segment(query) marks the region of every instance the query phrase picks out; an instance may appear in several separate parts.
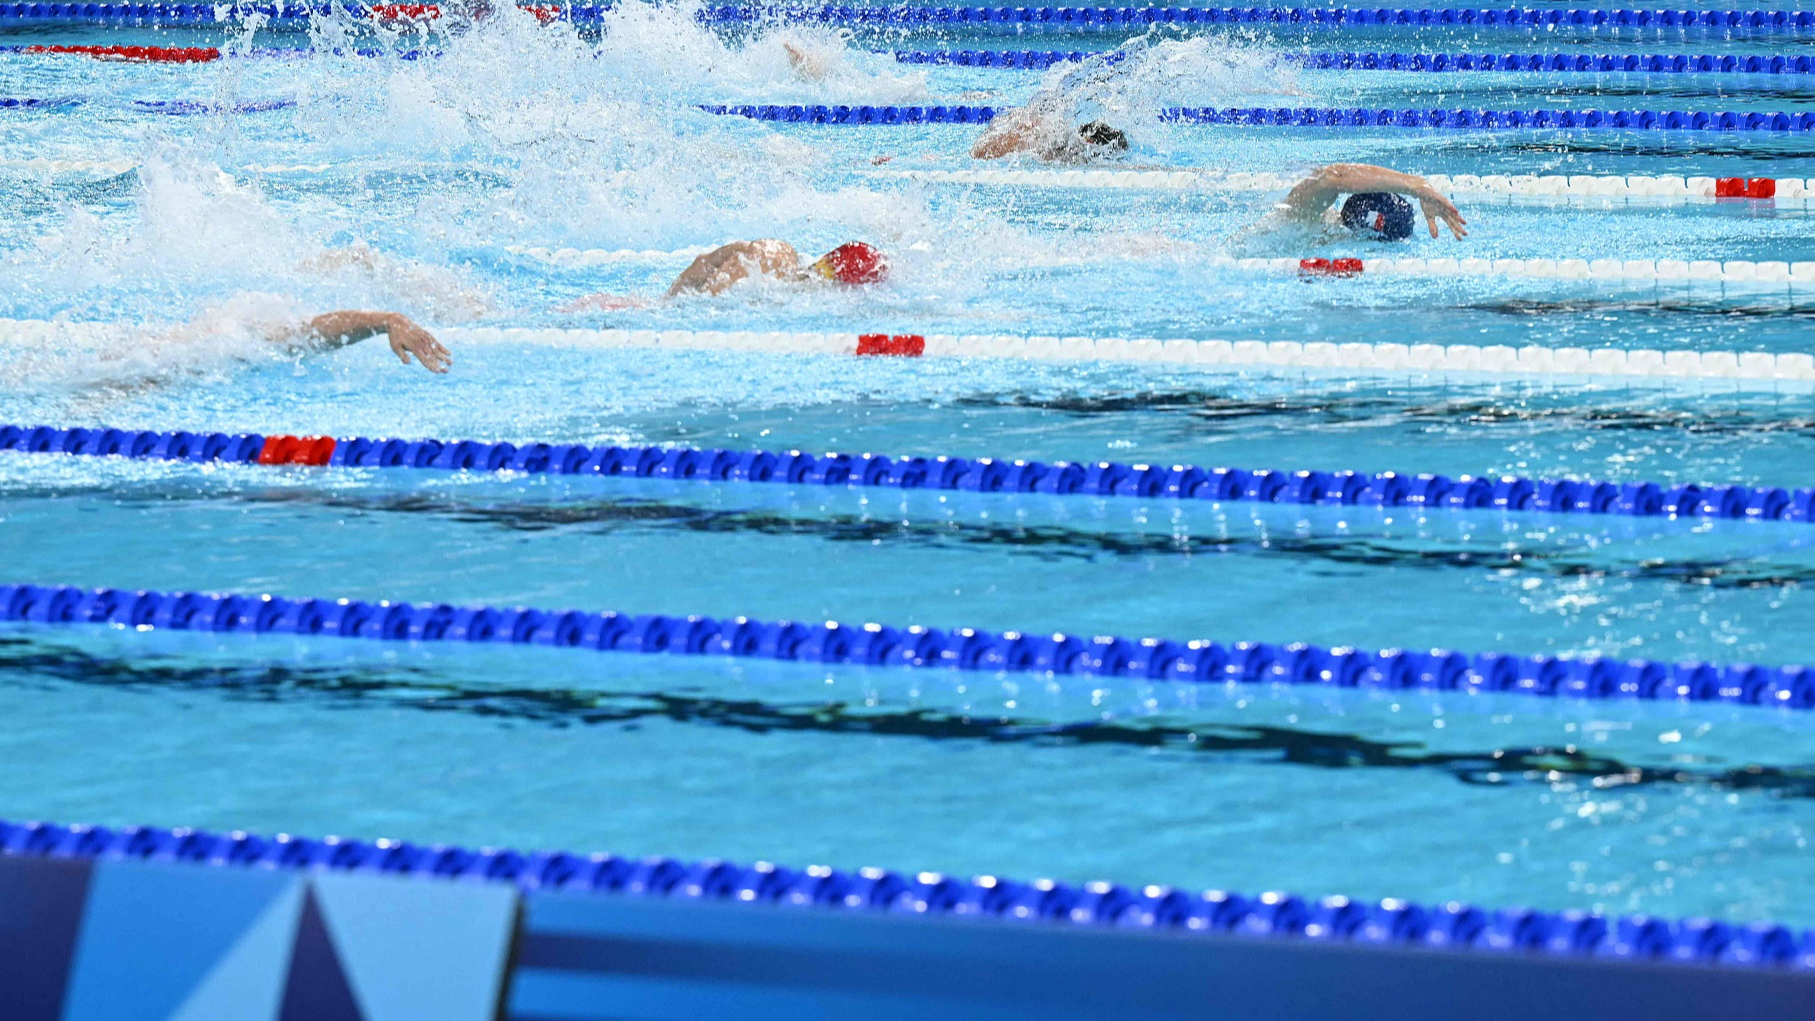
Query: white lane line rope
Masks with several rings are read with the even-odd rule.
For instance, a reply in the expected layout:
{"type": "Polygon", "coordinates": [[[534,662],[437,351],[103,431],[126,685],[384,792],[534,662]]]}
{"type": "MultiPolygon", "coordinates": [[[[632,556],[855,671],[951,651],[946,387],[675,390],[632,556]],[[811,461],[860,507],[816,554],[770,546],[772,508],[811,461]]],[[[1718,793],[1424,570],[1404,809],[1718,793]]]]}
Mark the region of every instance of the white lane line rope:
{"type": "MultiPolygon", "coordinates": [[[[1688,202],[1712,201],[1720,197],[1805,201],[1815,196],[1815,181],[1798,178],[1721,178],[1635,175],[1623,176],[1562,175],[1430,175],[1425,176],[1435,188],[1453,195],[1549,199],[1617,198],[1688,202]]],[[[1302,178],[1290,175],[1174,169],[1126,170],[1058,170],[994,169],[926,170],[909,169],[867,171],[868,176],[950,184],[1152,190],[1286,191],[1302,178]]]]}
{"type": "MultiPolygon", "coordinates": [[[[1406,344],[988,335],[908,335],[804,332],[580,329],[461,326],[436,330],[452,346],[498,345],[748,352],[752,353],[979,358],[1169,364],[1211,368],[1292,370],[1306,373],[1384,375],[1396,378],[1425,375],[1519,378],[1537,381],[1716,382],[1731,388],[1808,390],[1815,382],[1815,354],[1749,351],[1553,348],[1538,346],[1406,344]]],[[[126,339],[140,328],[130,323],[0,319],[0,347],[87,346],[126,339]]]]}

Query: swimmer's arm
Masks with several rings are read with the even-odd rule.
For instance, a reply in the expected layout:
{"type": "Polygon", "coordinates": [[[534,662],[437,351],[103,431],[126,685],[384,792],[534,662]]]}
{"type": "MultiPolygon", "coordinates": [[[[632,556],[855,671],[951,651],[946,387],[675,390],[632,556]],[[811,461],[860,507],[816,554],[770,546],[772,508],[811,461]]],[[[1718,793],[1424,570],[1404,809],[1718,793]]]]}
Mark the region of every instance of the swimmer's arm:
{"type": "Polygon", "coordinates": [[[750,275],[751,269],[764,276],[780,279],[789,279],[800,274],[800,256],[790,244],[774,239],[763,239],[750,242],[738,242],[726,245],[700,256],[681,273],[667,293],[668,298],[687,293],[719,295],[750,275]]]}
{"type": "Polygon", "coordinates": [[[829,63],[823,54],[807,51],[791,42],[783,42],[783,46],[792,69],[800,78],[811,81],[820,81],[827,77],[830,70],[829,63]]]}
{"type": "Polygon", "coordinates": [[[972,158],[982,160],[997,159],[1028,149],[1033,144],[1030,137],[1037,126],[1036,121],[1024,111],[1013,111],[1001,116],[978,137],[971,151],[972,158]]]}
{"type": "Polygon", "coordinates": [[[404,365],[409,365],[413,354],[430,372],[446,373],[452,362],[451,354],[431,333],[400,313],[375,311],[343,310],[320,315],[308,320],[303,340],[320,350],[330,350],[354,344],[382,333],[387,336],[390,347],[404,365]]]}
{"type": "Polygon", "coordinates": [[[555,312],[566,314],[594,311],[618,311],[649,308],[655,304],[652,300],[636,295],[619,295],[603,293],[594,293],[556,307],[555,312]]]}

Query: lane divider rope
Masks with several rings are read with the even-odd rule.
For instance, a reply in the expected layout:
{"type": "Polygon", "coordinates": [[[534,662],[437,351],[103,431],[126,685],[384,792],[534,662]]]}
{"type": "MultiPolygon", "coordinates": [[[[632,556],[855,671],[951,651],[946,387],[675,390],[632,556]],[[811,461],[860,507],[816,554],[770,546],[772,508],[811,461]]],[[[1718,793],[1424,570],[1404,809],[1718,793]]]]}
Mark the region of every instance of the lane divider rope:
{"type": "MultiPolygon", "coordinates": [[[[257,113],[294,108],[297,104],[295,99],[275,98],[222,104],[188,100],[168,100],[134,99],[123,104],[122,108],[172,115],[195,115],[219,113],[257,113]]],[[[0,109],[43,109],[89,105],[92,101],[84,97],[0,97],[0,109]]]]}
{"type": "MultiPolygon", "coordinates": [[[[1196,264],[1214,270],[1266,273],[1306,277],[1409,276],[1445,278],[1465,277],[1571,281],[1576,280],[1685,289],[1714,285],[1731,290],[1801,292],[1815,291],[1815,262],[1680,260],[1426,258],[1422,257],[1334,258],[1241,258],[1214,256],[1198,260],[1196,264]]],[[[678,260],[695,256],[709,249],[651,250],[557,249],[511,245],[508,252],[563,268],[582,268],[622,262],[678,260]]],[[[1440,370],[1476,371],[1476,364],[1462,365],[1439,359],[1428,367],[1440,370]]],[[[1590,364],[1565,361],[1555,372],[1574,373],[1590,364]]],[[[1639,375],[1658,374],[1644,369],[1639,375]]],[[[1757,378],[1779,378],[1773,374],[1757,378]]]]}
{"type": "Polygon", "coordinates": [[[993,876],[964,879],[933,872],[737,864],[718,859],[693,862],[670,858],[465,847],[381,839],[373,841],[129,826],[118,828],[0,820],[0,854],[36,858],[87,860],[122,859],[227,868],[313,870],[510,884],[525,893],[564,892],[916,915],[950,916],[1207,933],[1421,948],[1454,952],[1514,952],[1748,967],[1815,968],[1815,933],[1769,923],[1733,924],[1710,920],[1481,908],[1454,902],[1428,906],[1393,898],[1374,902],[1337,896],[1309,899],[1277,891],[1251,896],[1216,890],[1193,893],[1165,886],[1021,881],[993,876]]]}
{"type": "MultiPolygon", "coordinates": [[[[1619,176],[1573,175],[1456,175],[1430,174],[1425,177],[1437,189],[1456,196],[1501,196],[1537,200],[1610,199],[1641,199],[1651,201],[1694,202],[1718,199],[1801,200],[1815,199],[1815,179],[1791,178],[1640,175],[1619,176]]],[[[1303,178],[1293,175],[1176,168],[1172,169],[1120,170],[1095,169],[1045,170],[1036,169],[874,170],[869,175],[927,182],[1003,186],[1239,191],[1287,191],[1303,178]]]]}
{"type": "MultiPolygon", "coordinates": [[[[1639,131],[1806,132],[1815,130],[1815,112],[1732,112],[1564,109],[1513,110],[1313,108],[1238,108],[1174,107],[1161,109],[1158,120],[1168,123],[1250,126],[1431,128],[1499,131],[1565,129],[1629,130],[1639,131]]],[[[703,104],[698,108],[713,114],[773,122],[869,126],[989,122],[999,111],[991,106],[802,105],[703,104]]]]}
{"type": "MultiPolygon", "coordinates": [[[[458,470],[662,479],[717,483],[736,482],[1284,504],[1557,513],[1640,517],[1815,522],[1815,489],[1567,480],[1422,474],[1261,470],[1100,462],[1089,464],[979,458],[828,454],[667,447],[390,439],[152,431],[0,425],[0,451],[212,463],[458,470]]],[[[878,354],[892,354],[886,343],[918,341],[916,337],[880,338],[878,354]]]]}
{"type": "MultiPolygon", "coordinates": [[[[934,6],[859,7],[840,5],[760,4],[703,6],[696,17],[711,24],[763,21],[813,22],[846,25],[929,27],[996,25],[1076,31],[1099,31],[1151,25],[1456,26],[1471,28],[1535,29],[1628,27],[1667,30],[1739,31],[1764,34],[1803,33],[1815,27],[1815,12],[1774,10],[1564,9],[1508,9],[1121,7],[988,7],[934,6]]],[[[143,25],[219,24],[255,16],[278,25],[337,15],[380,20],[437,20],[443,13],[434,3],[247,3],[235,4],[67,3],[0,3],[0,26],[8,22],[68,22],[129,21],[143,25]]],[[[610,4],[519,4],[542,21],[598,22],[610,13],[610,4]]]]}
{"type": "MultiPolygon", "coordinates": [[[[1811,59],[1808,55],[1658,54],[1509,54],[1368,52],[1338,51],[1280,54],[1279,60],[1318,70],[1377,70],[1419,72],[1454,72],[1463,71],[1706,74],[1710,73],[1811,74],[1811,59]]],[[[895,60],[902,63],[1041,70],[1062,62],[1077,62],[1100,54],[1096,51],[966,50],[894,51],[895,60]]]]}
{"type": "MultiPolygon", "coordinates": [[[[1629,385],[1718,384],[1721,388],[1805,392],[1815,387],[1815,354],[1754,351],[1706,351],[1489,345],[1217,340],[989,335],[858,334],[803,332],[447,327],[436,331],[454,345],[492,344],[849,356],[986,358],[1162,364],[1403,378],[1418,375],[1509,377],[1529,381],[1609,381],[1629,385]]],[[[128,323],[0,320],[0,342],[13,346],[98,345],[131,336],[139,327],[128,323]]],[[[1326,275],[1346,275],[1345,260],[1331,260],[1326,275]]]]}
{"type": "Polygon", "coordinates": [[[1196,7],[876,7],[777,5],[724,5],[705,8],[705,15],[716,21],[787,20],[844,24],[923,25],[1006,24],[1079,30],[1114,29],[1132,25],[1177,24],[1381,25],[1538,28],[1615,26],[1690,29],[1749,29],[1767,32],[1790,32],[1815,28],[1815,12],[1756,10],[1525,9],[1386,9],[1343,7],[1242,8],[1196,7]]]}
{"type": "MultiPolygon", "coordinates": [[[[1815,179],[1804,178],[1552,175],[1429,175],[1425,178],[1440,190],[1460,196],[1505,196],[1525,200],[1562,202],[1593,199],[1642,199],[1651,202],[1696,202],[1723,199],[1773,200],[1780,203],[1815,200],[1815,179]]],[[[1169,190],[1190,189],[1225,191],[1286,191],[1300,178],[1270,173],[1173,168],[1137,170],[1068,169],[1063,171],[1030,169],[884,170],[865,171],[869,176],[925,182],[976,185],[1169,190]]],[[[564,264],[575,260],[619,261],[638,256],[651,259],[703,254],[706,246],[674,250],[549,249],[537,246],[507,245],[507,252],[564,264]]],[[[62,160],[38,159],[0,160],[0,169],[45,173],[126,173],[142,165],[135,159],[62,160]]],[[[233,169],[251,174],[323,174],[346,169],[345,163],[251,164],[233,169]]]]}
{"type": "Polygon", "coordinates": [[[1808,709],[1815,707],[1815,668],[1623,660],[1389,649],[1379,652],[1308,645],[1098,636],[892,626],[657,615],[339,599],[293,599],[256,595],[0,584],[0,620],[52,624],[115,624],[129,629],[286,634],[392,641],[498,643],[623,652],[724,656],[833,664],[1117,678],[1165,683],[1283,684],[1352,688],[1522,694],[1535,696],[1722,703],[1808,709]]]}
{"type": "MultiPolygon", "coordinates": [[[[1279,59],[1311,69],[1453,72],[1463,71],[1706,74],[1713,73],[1810,74],[1811,58],[1806,55],[1661,54],[1508,54],[1368,52],[1339,51],[1282,54],[1279,59]]],[[[1096,54],[1084,51],[968,50],[892,51],[897,62],[993,68],[1043,69],[1060,62],[1077,62],[1096,54]]],[[[230,56],[219,48],[128,45],[32,45],[0,46],[0,52],[79,55],[132,62],[207,63],[230,56]]],[[[256,48],[230,54],[241,59],[304,59],[320,56],[349,56],[411,60],[440,56],[440,52],[420,49],[256,48]]]]}

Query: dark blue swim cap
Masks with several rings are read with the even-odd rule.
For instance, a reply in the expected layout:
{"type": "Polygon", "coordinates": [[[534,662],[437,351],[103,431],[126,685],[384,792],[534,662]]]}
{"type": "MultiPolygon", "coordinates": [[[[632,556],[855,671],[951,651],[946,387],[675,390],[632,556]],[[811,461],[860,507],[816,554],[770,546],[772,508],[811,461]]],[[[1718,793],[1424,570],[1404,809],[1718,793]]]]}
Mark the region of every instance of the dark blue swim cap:
{"type": "Polygon", "coordinates": [[[1411,204],[1400,196],[1382,192],[1352,194],[1344,203],[1340,212],[1341,223],[1348,229],[1383,240],[1402,240],[1413,234],[1414,216],[1411,204]]]}

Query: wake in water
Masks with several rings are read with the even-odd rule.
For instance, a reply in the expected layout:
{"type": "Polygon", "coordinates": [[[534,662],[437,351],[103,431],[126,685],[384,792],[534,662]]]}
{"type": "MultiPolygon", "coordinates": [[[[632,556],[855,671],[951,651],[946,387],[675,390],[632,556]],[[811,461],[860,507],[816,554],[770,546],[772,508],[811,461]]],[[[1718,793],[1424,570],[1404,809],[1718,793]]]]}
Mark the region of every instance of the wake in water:
{"type": "MultiPolygon", "coordinates": [[[[249,132],[245,117],[225,116],[152,129],[128,209],[68,202],[54,231],[3,263],[12,286],[0,303],[0,315],[159,322],[100,359],[92,349],[11,358],[2,372],[10,382],[88,385],[166,378],[272,357],[265,319],[343,308],[394,309],[431,323],[561,321],[552,310],[578,293],[622,286],[593,278],[563,293],[500,253],[508,246],[677,249],[774,236],[816,253],[859,239],[887,251],[892,267],[888,286],[855,291],[790,290],[754,284],[715,300],[736,307],[784,307],[804,317],[986,319],[976,301],[997,274],[1111,259],[1186,260],[1195,249],[1146,228],[1119,228],[1113,216],[1086,232],[1055,234],[1008,211],[894,182],[852,183],[853,145],[875,145],[887,135],[786,130],[698,111],[704,101],[889,103],[939,101],[926,76],[831,29],[777,26],[727,38],[698,23],[694,8],[632,3],[615,6],[597,37],[507,6],[461,33],[433,38],[434,59],[375,59],[343,55],[373,40],[330,18],[313,22],[315,59],[260,65],[228,59],[211,82],[217,107],[283,85],[298,102],[289,133],[249,132]],[[336,170],[308,185],[237,179],[221,167],[321,162],[336,170]],[[484,180],[427,177],[421,168],[448,165],[485,170],[484,180]]],[[[1038,95],[1068,122],[1086,116],[1129,124],[1138,147],[1164,145],[1158,110],[1173,101],[1210,102],[1293,88],[1292,69],[1261,48],[1207,38],[1169,39],[1152,33],[1076,67],[1057,67],[1040,82],[1038,95]]],[[[914,155],[961,159],[968,133],[936,132],[916,137],[949,148],[914,155]]],[[[386,43],[425,46],[420,29],[379,30],[386,43]]],[[[225,48],[245,49],[249,32],[225,48]]]]}

